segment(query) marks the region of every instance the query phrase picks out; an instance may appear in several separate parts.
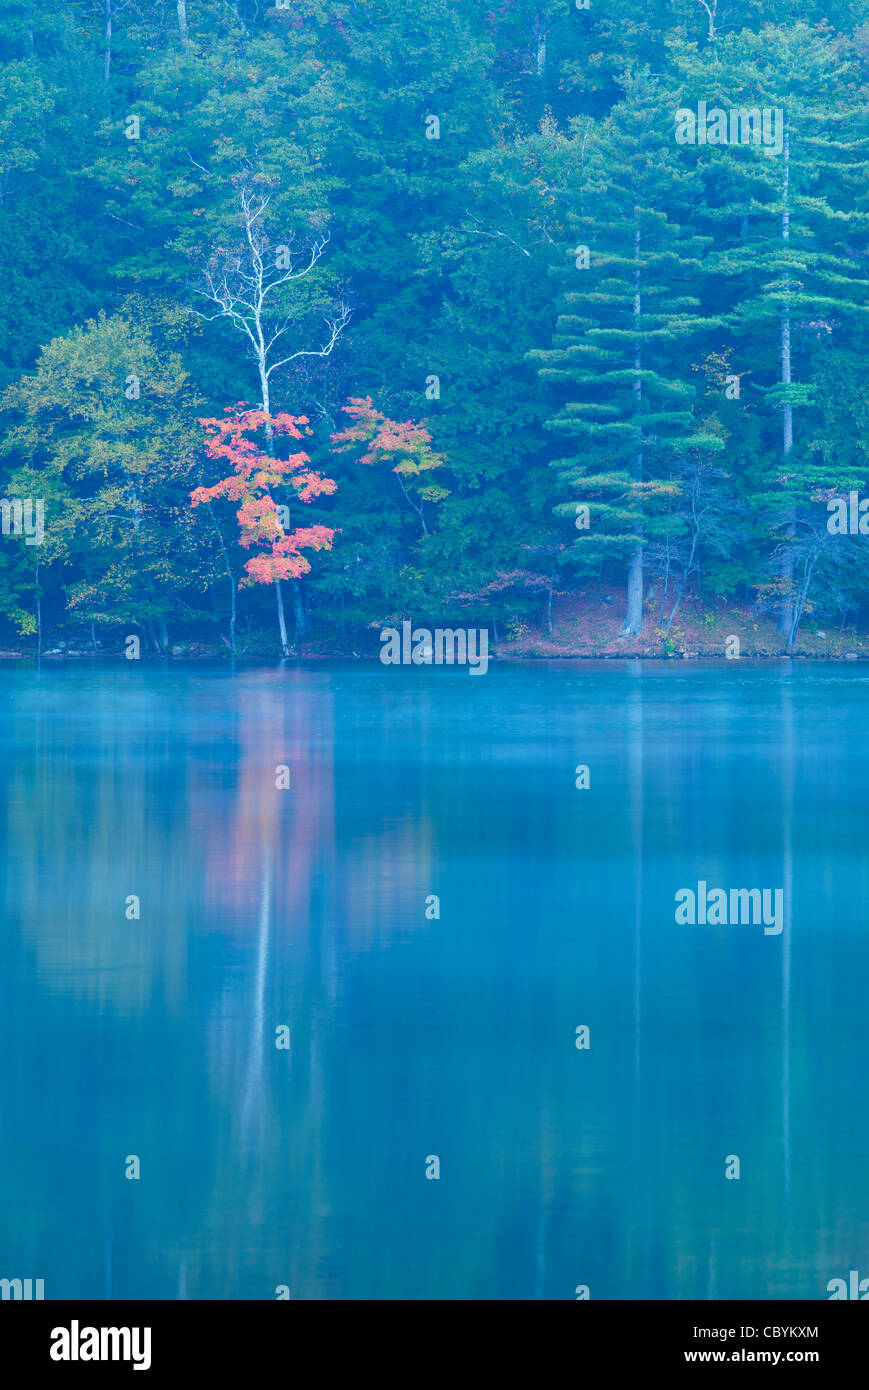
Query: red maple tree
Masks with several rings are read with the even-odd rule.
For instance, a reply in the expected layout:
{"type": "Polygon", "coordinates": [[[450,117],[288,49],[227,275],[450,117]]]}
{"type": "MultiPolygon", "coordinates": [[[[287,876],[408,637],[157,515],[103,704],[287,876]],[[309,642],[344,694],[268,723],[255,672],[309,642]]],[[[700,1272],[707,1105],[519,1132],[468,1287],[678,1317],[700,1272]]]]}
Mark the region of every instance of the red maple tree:
{"type": "Polygon", "coordinates": [[[208,457],[230,461],[233,472],[212,486],[195,488],[190,497],[192,507],[222,497],[241,503],[236,514],[240,530],[239,543],[246,549],[258,544],[268,547],[245,562],[246,577],[239,587],[299,577],[310,571],[310,563],[302,551],[330,549],[336,530],[320,525],[284,530],[271,491],[281,486],[292,486],[299,501],[308,503],[316,496],[336,492],[337,482],[311,469],[309,455],[301,450],[282,460],[266,453],[247,435],[270,424],[272,433],[300,440],[310,433],[307,418],[281,413],[269,418],[262,410],[227,407],[227,419],[203,418],[198,422],[213,433],[204,441],[208,457]]]}
{"type": "Polygon", "coordinates": [[[367,445],[359,460],[364,465],[387,463],[396,477],[404,497],[419,517],[423,534],[428,534],[424,511],[424,503],[437,503],[449,495],[449,489],[429,479],[430,471],[443,465],[446,458],[432,449],[432,437],[424,423],[394,421],[375,408],[371,397],[351,398],[342,410],[356,422],[345,430],[331,434],[334,453],[367,445]]]}
{"type": "Polygon", "coordinates": [[[315,496],[335,493],[337,482],[312,469],[309,455],[301,450],[281,459],[265,452],[250,435],[264,429],[271,447],[275,435],[300,441],[312,433],[306,417],[280,413],[272,417],[257,409],[245,409],[243,403],[226,408],[225,419],[203,418],[198,422],[210,433],[204,442],[207,456],[228,461],[233,471],[211,487],[198,487],[189,496],[193,507],[221,498],[240,503],[236,515],[240,531],[239,542],[243,548],[265,547],[247,561],[239,589],[258,583],[275,583],[283,651],[288,652],[280,580],[298,579],[312,568],[303,550],[330,550],[336,530],[322,525],[285,529],[280,520],[279,507],[272,494],[275,489],[291,486],[298,500],[308,504],[315,496]]]}

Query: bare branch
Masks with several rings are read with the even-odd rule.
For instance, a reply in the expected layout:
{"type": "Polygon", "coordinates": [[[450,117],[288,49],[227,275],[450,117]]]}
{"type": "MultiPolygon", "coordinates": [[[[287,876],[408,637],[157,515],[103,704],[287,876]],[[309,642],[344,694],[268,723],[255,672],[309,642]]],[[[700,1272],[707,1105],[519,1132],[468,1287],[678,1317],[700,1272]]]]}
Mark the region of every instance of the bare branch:
{"type": "MultiPolygon", "coordinates": [[[[531,253],[503,231],[499,230],[493,231],[488,231],[478,225],[474,227],[464,227],[461,229],[467,233],[493,238],[491,239],[503,239],[530,258],[531,253]]],[[[473,222],[478,223],[478,219],[472,214],[466,210],[466,215],[473,222]]]]}
{"type": "Polygon", "coordinates": [[[344,329],[350,321],[352,311],[343,303],[339,308],[338,317],[333,320],[325,320],[330,336],[326,344],[318,350],[300,350],[270,365],[267,370],[267,376],[271,376],[272,372],[292,361],[304,356],[312,356],[324,358],[330,355],[344,329]]]}
{"type": "Polygon", "coordinates": [[[240,210],[243,233],[242,251],[224,257],[220,265],[210,264],[204,268],[204,288],[196,292],[215,308],[212,314],[192,310],[206,322],[226,317],[236,329],[246,335],[259,373],[263,409],[269,414],[269,381],[274,373],[294,360],[307,356],[324,358],[330,355],[352,314],[346,304],[339,305],[334,318],[326,318],[327,340],[318,349],[300,349],[275,361],[270,360],[275,346],[297,320],[297,314],[283,306],[276,305],[277,319],[270,306],[276,291],[309,275],[320,261],[330,240],[328,231],[316,233],[306,244],[304,254],[295,255],[292,238],[277,249],[271,246],[264,228],[264,218],[270,202],[270,194],[258,195],[244,188],[240,194],[240,210]],[[276,249],[287,255],[287,265],[277,256],[273,269],[268,260],[276,249]]]}
{"type": "Polygon", "coordinates": [[[716,37],[715,30],[715,19],[717,8],[718,0],[712,0],[711,5],[705,0],[697,0],[706,13],[708,18],[708,30],[707,37],[710,41],[716,37]]]}
{"type": "Polygon", "coordinates": [[[193,165],[198,168],[202,170],[206,175],[210,175],[210,171],[206,169],[193,158],[193,157],[188,150],[187,153],[188,157],[193,165]]]}

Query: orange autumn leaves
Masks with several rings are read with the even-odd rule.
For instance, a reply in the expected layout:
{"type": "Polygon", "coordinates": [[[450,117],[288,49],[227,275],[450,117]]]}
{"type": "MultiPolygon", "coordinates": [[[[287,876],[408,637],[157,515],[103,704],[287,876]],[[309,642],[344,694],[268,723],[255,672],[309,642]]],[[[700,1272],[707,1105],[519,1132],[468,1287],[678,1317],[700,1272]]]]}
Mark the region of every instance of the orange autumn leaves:
{"type": "MultiPolygon", "coordinates": [[[[336,530],[322,525],[286,530],[281,523],[279,508],[272,495],[276,489],[292,487],[298,501],[305,503],[337,491],[337,482],[312,468],[310,456],[301,449],[283,460],[267,453],[249,436],[270,428],[271,438],[282,436],[299,442],[312,434],[307,417],[280,413],[271,417],[261,410],[243,408],[243,403],[227,408],[224,419],[204,418],[199,422],[209,433],[204,443],[207,457],[226,461],[233,471],[212,486],[195,488],[190,497],[192,507],[221,498],[238,503],[239,542],[243,548],[265,547],[246,562],[240,587],[298,578],[312,569],[303,551],[331,549],[336,530]]],[[[420,498],[435,501],[448,494],[444,488],[423,484],[420,476],[445,462],[431,449],[431,434],[419,423],[392,421],[375,409],[370,398],[352,398],[343,409],[355,422],[348,430],[330,436],[336,453],[366,444],[360,463],[389,462],[394,473],[414,478],[420,498]]]]}
{"type": "Polygon", "coordinates": [[[257,544],[267,547],[248,560],[240,587],[298,577],[310,571],[311,565],[302,551],[330,549],[336,531],[320,525],[286,531],[281,524],[277,505],[271,494],[275,488],[292,486],[299,501],[307,503],[319,495],[334,493],[338,487],[335,481],[312,470],[310,456],[301,450],[282,460],[266,453],[247,435],[262,429],[270,422],[272,434],[300,440],[311,433],[307,418],[280,413],[270,418],[262,410],[244,410],[238,406],[226,408],[227,419],[200,419],[202,427],[212,432],[204,443],[209,458],[227,460],[234,471],[211,487],[195,488],[190,498],[193,507],[221,497],[241,503],[236,514],[240,532],[239,542],[246,550],[257,544]]]}
{"type": "MultiPolygon", "coordinates": [[[[431,435],[424,426],[410,421],[401,423],[391,420],[374,408],[371,397],[350,399],[349,404],[341,409],[356,422],[349,429],[331,436],[332,441],[339,451],[360,444],[367,444],[368,448],[360,457],[360,463],[371,464],[386,460],[393,464],[393,472],[406,476],[419,475],[443,464],[445,458],[431,450],[431,435]]],[[[445,490],[433,486],[432,491],[447,495],[445,490]]]]}

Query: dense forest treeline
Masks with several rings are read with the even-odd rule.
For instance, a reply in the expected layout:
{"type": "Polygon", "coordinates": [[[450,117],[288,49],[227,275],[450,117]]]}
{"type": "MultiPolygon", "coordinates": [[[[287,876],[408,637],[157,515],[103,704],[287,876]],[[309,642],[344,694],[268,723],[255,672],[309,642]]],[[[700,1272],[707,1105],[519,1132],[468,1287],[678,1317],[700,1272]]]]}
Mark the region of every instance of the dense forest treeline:
{"type": "Polygon", "coordinates": [[[491,626],[496,641],[529,625],[549,636],[573,594],[585,593],[625,638],[668,651],[686,606],[725,604],[776,623],[781,649],[795,649],[809,627],[867,628],[869,573],[861,500],[869,495],[867,182],[869,25],[862,0],[557,0],[278,0],[8,0],[0,17],[0,233],[2,249],[0,645],[28,651],[65,644],[114,650],[134,631],[149,651],[187,644],[240,651],[373,650],[378,627],[400,621],[491,626]]]}

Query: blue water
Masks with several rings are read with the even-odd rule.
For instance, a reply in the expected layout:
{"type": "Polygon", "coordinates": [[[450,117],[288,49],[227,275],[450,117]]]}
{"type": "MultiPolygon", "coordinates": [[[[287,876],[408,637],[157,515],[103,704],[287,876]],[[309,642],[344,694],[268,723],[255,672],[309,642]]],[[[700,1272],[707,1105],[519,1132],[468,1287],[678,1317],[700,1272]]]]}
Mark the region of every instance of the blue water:
{"type": "Polygon", "coordinates": [[[296,1299],[572,1299],[583,1284],[594,1298],[827,1298],[827,1280],[869,1270],[869,1108],[866,1103],[869,978],[867,823],[869,669],[862,663],[553,662],[490,666],[488,673],[356,663],[240,667],[125,662],[2,666],[0,671],[4,838],[0,951],[0,1277],[45,1278],[45,1298],[274,1299],[281,1285],[296,1299]],[[703,880],[712,886],[783,888],[787,925],[777,936],[756,925],[677,925],[674,894],[703,880]],[[576,790],[577,765],[589,766],[590,788],[576,790]],[[290,789],[275,788],[277,766],[289,767],[290,789]],[[579,1026],[590,1029],[590,1048],[575,1047],[579,1026]],[[275,1047],[280,1026],[289,1027],[290,1049],[275,1047]]]}

